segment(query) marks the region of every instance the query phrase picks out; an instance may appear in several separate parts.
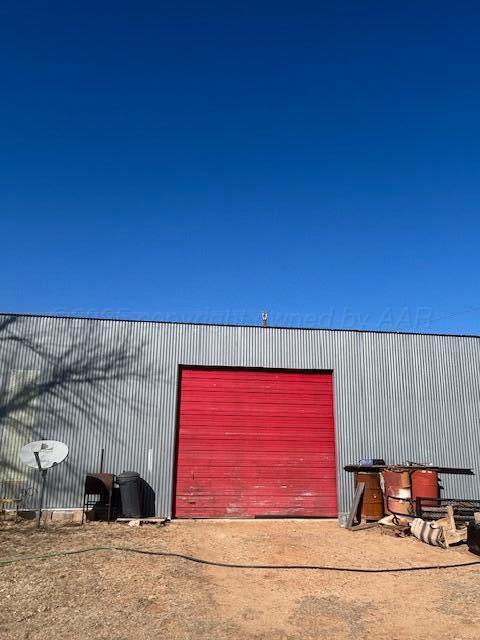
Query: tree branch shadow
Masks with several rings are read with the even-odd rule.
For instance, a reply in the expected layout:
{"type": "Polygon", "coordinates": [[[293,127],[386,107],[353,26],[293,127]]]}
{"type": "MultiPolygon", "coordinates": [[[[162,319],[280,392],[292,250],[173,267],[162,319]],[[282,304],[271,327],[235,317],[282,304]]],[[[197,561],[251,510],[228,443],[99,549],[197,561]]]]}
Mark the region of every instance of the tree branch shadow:
{"type": "MultiPolygon", "coordinates": [[[[107,440],[111,443],[120,440],[115,425],[115,416],[127,411],[131,415],[140,414],[145,408],[145,394],[138,391],[147,384],[155,384],[162,375],[158,368],[153,366],[146,351],[146,344],[121,324],[100,325],[93,321],[56,321],[55,327],[27,318],[16,316],[0,316],[0,495],[8,483],[29,484],[36,478],[21,463],[18,456],[20,447],[33,439],[68,439],[76,430],[75,441],[89,447],[88,438],[93,442],[107,440]],[[82,427],[86,431],[80,439],[78,432],[82,427]]],[[[67,470],[62,472],[63,491],[78,490],[79,482],[83,482],[85,470],[76,463],[64,465],[67,470]]]]}

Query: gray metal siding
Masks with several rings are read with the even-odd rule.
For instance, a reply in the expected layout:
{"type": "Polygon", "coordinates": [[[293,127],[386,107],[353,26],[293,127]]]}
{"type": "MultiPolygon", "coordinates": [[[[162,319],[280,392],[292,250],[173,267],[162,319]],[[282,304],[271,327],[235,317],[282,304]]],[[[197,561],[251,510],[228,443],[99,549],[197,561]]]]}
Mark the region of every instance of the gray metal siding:
{"type": "MultiPolygon", "coordinates": [[[[352,491],[352,478],[341,469],[363,457],[383,457],[390,462],[410,460],[476,468],[480,459],[479,427],[480,421],[480,338],[337,331],[131,322],[37,317],[19,317],[0,334],[0,391],[3,399],[11,370],[38,369],[46,385],[36,402],[35,437],[64,440],[71,451],[66,462],[50,473],[47,502],[49,507],[80,507],[85,472],[97,469],[101,448],[106,450],[106,470],[118,473],[125,469],[137,470],[155,490],[157,515],[171,517],[178,365],[193,365],[333,370],[340,512],[348,508],[352,491]],[[47,387],[52,375],[56,385],[47,387]]],[[[444,477],[445,496],[480,497],[478,478],[444,477]]]]}

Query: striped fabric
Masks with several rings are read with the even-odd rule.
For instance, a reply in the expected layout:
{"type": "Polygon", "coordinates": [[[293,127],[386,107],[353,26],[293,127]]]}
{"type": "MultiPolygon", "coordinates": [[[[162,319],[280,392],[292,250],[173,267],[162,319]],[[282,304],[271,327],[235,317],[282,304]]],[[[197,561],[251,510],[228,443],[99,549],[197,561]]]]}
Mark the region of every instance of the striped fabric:
{"type": "Polygon", "coordinates": [[[434,522],[427,522],[420,518],[415,518],[411,524],[411,532],[415,537],[425,543],[435,546],[446,548],[443,531],[442,527],[437,527],[434,522]]]}

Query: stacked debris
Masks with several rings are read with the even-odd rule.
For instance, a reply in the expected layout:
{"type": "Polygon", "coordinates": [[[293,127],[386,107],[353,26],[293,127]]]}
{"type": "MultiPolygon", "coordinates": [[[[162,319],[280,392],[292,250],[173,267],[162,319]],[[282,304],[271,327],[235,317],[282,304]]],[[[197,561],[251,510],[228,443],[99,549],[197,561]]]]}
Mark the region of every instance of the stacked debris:
{"type": "Polygon", "coordinates": [[[444,548],[469,540],[469,548],[473,549],[476,539],[480,555],[480,500],[470,500],[442,498],[439,474],[455,474],[474,475],[472,469],[434,466],[412,463],[388,465],[382,460],[363,460],[357,465],[347,465],[344,470],[355,473],[355,490],[354,499],[345,526],[353,531],[379,525],[384,533],[400,536],[413,535],[423,542],[444,548]]]}

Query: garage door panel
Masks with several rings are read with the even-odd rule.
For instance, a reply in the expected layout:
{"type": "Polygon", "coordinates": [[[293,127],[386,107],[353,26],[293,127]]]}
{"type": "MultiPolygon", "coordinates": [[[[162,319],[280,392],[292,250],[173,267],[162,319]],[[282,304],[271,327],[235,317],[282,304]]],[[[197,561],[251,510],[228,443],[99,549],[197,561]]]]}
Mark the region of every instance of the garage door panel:
{"type": "Polygon", "coordinates": [[[330,434],[323,431],[311,432],[307,430],[296,430],[293,432],[287,429],[265,432],[256,428],[240,430],[237,428],[224,434],[217,435],[213,431],[198,438],[198,432],[190,432],[184,434],[185,441],[190,443],[193,448],[203,443],[206,447],[215,442],[219,442],[224,447],[228,446],[234,449],[241,446],[249,440],[255,440],[257,449],[261,450],[269,447],[272,442],[282,446],[288,447],[289,443],[302,445],[301,446],[304,451],[310,443],[312,445],[319,442],[334,442],[334,437],[330,434]]]}
{"type": "Polygon", "coordinates": [[[270,421],[266,424],[264,420],[259,420],[257,416],[236,415],[232,414],[227,416],[214,414],[208,415],[206,413],[203,419],[196,413],[188,414],[181,412],[180,415],[183,427],[192,427],[198,431],[202,431],[202,428],[218,426],[228,428],[237,426],[249,428],[253,426],[263,429],[272,428],[277,429],[283,426],[289,429],[295,429],[296,431],[309,430],[320,430],[325,431],[329,428],[321,418],[326,418],[330,419],[330,424],[333,424],[333,409],[330,407],[324,409],[320,408],[315,416],[308,416],[303,415],[301,422],[295,417],[289,416],[277,416],[274,421],[270,421]]]}
{"type": "MultiPolygon", "coordinates": [[[[184,493],[180,494],[186,497],[210,496],[215,489],[215,496],[225,495],[238,496],[238,489],[240,485],[242,490],[241,495],[242,499],[248,496],[271,496],[273,492],[277,492],[281,496],[294,495],[292,496],[311,495],[314,493],[311,488],[310,481],[305,478],[297,481],[288,480],[280,482],[275,478],[262,478],[262,480],[252,483],[250,478],[244,478],[242,483],[238,484],[238,479],[232,477],[222,482],[222,488],[218,490],[218,486],[214,478],[204,482],[200,490],[195,481],[185,482],[184,493]]],[[[315,479],[317,487],[321,487],[325,493],[325,496],[329,494],[329,482],[334,476],[333,474],[329,476],[315,479]]]]}
{"type": "Polygon", "coordinates": [[[186,502],[184,508],[190,514],[185,517],[194,518],[226,518],[267,516],[288,517],[319,517],[319,512],[333,513],[337,510],[336,499],[332,497],[321,501],[317,500],[313,502],[307,503],[305,501],[289,502],[284,504],[272,505],[265,502],[229,502],[225,505],[221,504],[211,504],[210,501],[195,503],[186,502]]]}
{"type": "Polygon", "coordinates": [[[293,405],[289,403],[275,404],[277,403],[256,403],[255,405],[247,403],[237,403],[235,406],[231,405],[218,405],[213,402],[206,401],[205,403],[198,403],[186,402],[181,410],[180,417],[190,415],[207,417],[211,415],[226,416],[242,416],[259,417],[266,416],[273,418],[277,417],[280,418],[284,417],[297,418],[304,416],[318,418],[318,413],[317,407],[328,406],[328,404],[317,403],[316,407],[304,404],[298,405],[293,405]]]}
{"type": "MultiPolygon", "coordinates": [[[[254,438],[259,441],[259,447],[263,439],[268,440],[270,439],[286,441],[291,440],[308,441],[325,440],[334,440],[334,435],[324,429],[303,427],[297,424],[276,426],[276,420],[270,419],[271,424],[267,427],[262,427],[260,419],[254,423],[240,426],[234,425],[205,425],[200,428],[193,426],[189,426],[185,428],[185,439],[196,440],[196,441],[203,440],[215,439],[227,441],[230,440],[245,440],[249,437],[254,438]],[[201,435],[198,431],[202,431],[201,435]]],[[[326,421],[331,419],[327,417],[326,421]]]]}
{"type": "Polygon", "coordinates": [[[328,373],[278,372],[226,369],[187,369],[182,370],[180,402],[175,516],[180,517],[243,517],[267,515],[304,516],[333,516],[337,509],[332,375],[328,373]]]}
{"type": "MultiPolygon", "coordinates": [[[[275,467],[263,467],[260,469],[247,468],[242,468],[242,478],[259,480],[259,476],[263,480],[273,479],[278,480],[278,483],[286,483],[292,480],[290,469],[279,469],[275,467]]],[[[238,483],[239,473],[239,469],[228,466],[221,466],[208,469],[198,468],[194,473],[194,477],[195,481],[202,480],[202,484],[209,480],[234,478],[238,483]]],[[[307,480],[310,487],[312,482],[327,478],[333,479],[337,476],[335,470],[329,470],[322,466],[308,469],[300,467],[295,470],[294,476],[298,481],[307,480]]],[[[192,473],[185,471],[177,473],[177,480],[181,479],[184,483],[181,490],[185,492],[185,485],[190,485],[192,478],[192,473]]]]}
{"type": "Polygon", "coordinates": [[[297,491],[284,492],[280,495],[276,495],[274,503],[272,503],[272,493],[256,492],[252,490],[239,497],[238,493],[232,491],[221,494],[215,494],[215,499],[209,494],[198,494],[193,498],[187,495],[181,495],[178,499],[180,507],[183,500],[184,508],[190,508],[187,506],[192,504],[192,508],[199,509],[202,505],[205,510],[205,515],[208,516],[211,509],[223,508],[226,516],[230,507],[242,508],[246,512],[252,513],[256,516],[263,515],[270,515],[271,511],[277,512],[281,509],[286,511],[292,507],[297,508],[302,505],[306,508],[312,509],[316,507],[335,506],[336,495],[325,493],[321,501],[314,495],[302,495],[297,491]],[[257,510],[259,506],[264,507],[263,513],[257,510]]]}
{"type": "MultiPolygon", "coordinates": [[[[293,456],[297,453],[304,453],[306,444],[310,445],[312,449],[334,445],[333,439],[329,437],[301,440],[286,439],[281,442],[273,437],[267,439],[262,436],[254,437],[250,436],[242,438],[217,439],[213,437],[209,438],[204,438],[200,442],[194,438],[185,438],[185,444],[189,444],[189,448],[190,452],[209,451],[213,456],[216,451],[222,456],[229,453],[239,453],[243,452],[251,454],[253,444],[259,456],[269,455],[270,456],[278,452],[285,452],[289,453],[293,456]]],[[[314,457],[319,455],[313,452],[314,457]]]]}
{"type": "Polygon", "coordinates": [[[285,442],[272,443],[269,448],[259,446],[255,439],[243,442],[236,447],[227,442],[223,448],[220,444],[211,443],[211,446],[204,446],[203,441],[199,443],[191,443],[188,450],[182,455],[182,460],[188,461],[189,465],[203,466],[206,462],[213,464],[223,464],[227,463],[237,466],[236,459],[238,455],[238,463],[246,461],[250,464],[270,465],[282,461],[301,464],[307,462],[313,466],[316,462],[322,464],[334,464],[334,455],[325,449],[333,448],[333,442],[319,443],[315,446],[313,445],[307,449],[301,445],[293,446],[285,446],[285,442]]]}
{"type": "MultiPolygon", "coordinates": [[[[320,501],[316,495],[278,495],[275,499],[275,505],[272,506],[271,495],[232,495],[216,494],[213,499],[211,494],[207,495],[185,496],[180,496],[179,500],[183,501],[187,504],[195,504],[197,509],[202,505],[206,510],[210,508],[224,508],[227,512],[229,507],[238,507],[242,506],[245,510],[261,506],[273,511],[284,510],[291,507],[298,508],[301,504],[312,509],[319,505],[330,505],[335,498],[335,494],[324,495],[320,501]]],[[[262,514],[258,510],[253,512],[254,515],[262,514]]]]}
{"type": "MultiPolygon", "coordinates": [[[[246,457],[248,456],[240,453],[236,462],[233,454],[226,455],[224,460],[221,461],[210,458],[199,451],[197,456],[196,454],[185,458],[185,464],[192,468],[200,466],[205,466],[209,468],[231,466],[239,470],[239,474],[244,467],[250,467],[255,466],[259,474],[262,469],[270,468],[279,470],[283,469],[291,475],[297,469],[301,468],[306,465],[312,470],[318,468],[323,469],[333,467],[332,459],[327,457],[315,459],[312,457],[299,460],[292,460],[287,454],[283,456],[280,454],[267,463],[258,458],[246,457]]],[[[195,475],[195,470],[189,476],[195,475]]]]}
{"type": "Polygon", "coordinates": [[[287,405],[293,402],[304,405],[325,406],[330,406],[331,402],[331,398],[330,394],[290,393],[290,394],[275,392],[277,393],[257,393],[245,390],[243,398],[234,398],[231,391],[217,391],[213,390],[208,392],[193,391],[188,394],[188,403],[184,406],[193,406],[197,403],[203,406],[209,403],[215,407],[228,406],[235,407],[240,404],[253,401],[255,405],[259,404],[276,405],[287,405]],[[245,399],[248,394],[248,400],[245,399]]]}
{"type": "Polygon", "coordinates": [[[313,447],[320,445],[334,444],[334,439],[328,434],[321,433],[316,436],[309,434],[303,439],[299,433],[292,435],[286,430],[286,435],[280,434],[265,434],[261,432],[247,433],[232,433],[231,436],[222,438],[213,434],[206,436],[199,441],[194,435],[189,435],[185,437],[185,444],[190,445],[190,450],[211,449],[212,445],[218,445],[218,448],[231,448],[240,449],[245,443],[245,446],[251,446],[250,442],[255,442],[256,448],[260,450],[272,450],[277,447],[286,448],[298,446],[304,449],[307,444],[313,447]],[[279,436],[283,438],[280,443],[279,436]]]}
{"type": "Polygon", "coordinates": [[[283,394],[292,395],[299,393],[315,396],[315,397],[328,395],[330,389],[330,385],[324,385],[320,386],[313,384],[306,385],[299,382],[285,382],[287,381],[265,383],[260,381],[230,381],[208,380],[204,382],[200,379],[193,381],[186,381],[183,388],[193,394],[198,393],[210,394],[218,392],[223,393],[227,393],[231,391],[243,391],[257,395],[270,394],[274,396],[283,394]]]}
{"type": "Polygon", "coordinates": [[[314,379],[305,380],[305,375],[320,375],[325,376],[323,384],[332,384],[331,373],[327,372],[316,372],[309,374],[302,371],[293,371],[255,370],[246,368],[233,369],[229,369],[213,367],[200,367],[196,368],[182,367],[182,380],[189,380],[199,378],[203,381],[209,379],[217,379],[222,381],[227,379],[224,375],[228,375],[228,380],[240,380],[245,379],[250,381],[257,380],[261,380],[271,383],[275,381],[286,382],[284,381],[296,380],[306,384],[317,384],[314,379]]]}
{"type": "Polygon", "coordinates": [[[295,487],[304,489],[305,487],[310,488],[312,479],[317,483],[325,480],[330,480],[335,478],[335,470],[321,469],[312,470],[308,475],[306,474],[290,476],[284,473],[280,478],[278,472],[273,472],[269,474],[265,473],[270,468],[262,468],[262,475],[260,479],[253,469],[251,473],[245,473],[239,482],[238,473],[235,469],[230,473],[226,470],[222,468],[217,469],[212,469],[212,474],[207,475],[199,472],[195,473],[194,480],[190,475],[184,474],[180,476],[184,479],[183,493],[189,493],[192,491],[203,491],[205,486],[212,487],[217,487],[218,491],[235,486],[242,486],[243,482],[247,488],[252,487],[277,487],[286,488],[295,487]],[[217,478],[222,477],[223,479],[221,488],[218,487],[217,478]],[[197,482],[200,477],[202,480],[202,485],[198,486],[197,482]],[[253,484],[251,481],[252,478],[256,480],[253,484]]]}

